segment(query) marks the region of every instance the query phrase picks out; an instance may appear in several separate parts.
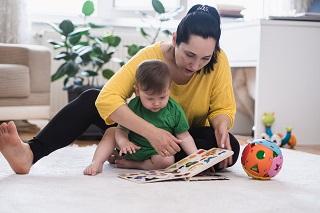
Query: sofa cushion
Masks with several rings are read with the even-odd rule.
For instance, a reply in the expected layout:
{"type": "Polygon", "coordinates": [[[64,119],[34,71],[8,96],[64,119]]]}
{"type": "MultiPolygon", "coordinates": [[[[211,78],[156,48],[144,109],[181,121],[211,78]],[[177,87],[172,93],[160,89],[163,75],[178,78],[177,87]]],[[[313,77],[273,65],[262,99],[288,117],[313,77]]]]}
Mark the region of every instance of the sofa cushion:
{"type": "Polygon", "coordinates": [[[30,77],[29,68],[26,66],[22,65],[4,64],[0,64],[0,98],[26,97],[30,95],[30,77]]]}

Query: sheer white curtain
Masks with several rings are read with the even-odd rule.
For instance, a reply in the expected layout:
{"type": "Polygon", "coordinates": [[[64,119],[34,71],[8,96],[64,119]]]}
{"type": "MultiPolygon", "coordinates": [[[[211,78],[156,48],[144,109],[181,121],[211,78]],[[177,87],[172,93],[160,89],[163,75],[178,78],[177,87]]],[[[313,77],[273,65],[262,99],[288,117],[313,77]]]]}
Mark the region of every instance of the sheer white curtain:
{"type": "Polygon", "coordinates": [[[28,42],[29,34],[29,29],[30,29],[27,12],[27,0],[0,0],[0,42],[5,43],[24,43],[28,42]]]}

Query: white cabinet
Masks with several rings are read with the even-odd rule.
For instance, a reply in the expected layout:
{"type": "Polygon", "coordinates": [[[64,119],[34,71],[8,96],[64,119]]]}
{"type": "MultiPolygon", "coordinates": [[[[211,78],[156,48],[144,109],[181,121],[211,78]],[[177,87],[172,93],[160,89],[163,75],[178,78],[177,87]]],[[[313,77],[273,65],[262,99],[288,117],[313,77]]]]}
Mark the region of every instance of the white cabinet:
{"type": "Polygon", "coordinates": [[[297,137],[299,144],[320,144],[320,37],[320,22],[287,21],[267,20],[256,20],[258,21],[246,22],[227,23],[222,26],[221,46],[228,56],[230,63],[232,67],[256,67],[255,100],[255,109],[254,124],[256,129],[255,133],[255,137],[259,137],[264,130],[261,119],[263,112],[275,112],[276,117],[276,121],[273,127],[273,132],[278,132],[285,133],[285,127],[293,127],[293,132],[297,137]]]}

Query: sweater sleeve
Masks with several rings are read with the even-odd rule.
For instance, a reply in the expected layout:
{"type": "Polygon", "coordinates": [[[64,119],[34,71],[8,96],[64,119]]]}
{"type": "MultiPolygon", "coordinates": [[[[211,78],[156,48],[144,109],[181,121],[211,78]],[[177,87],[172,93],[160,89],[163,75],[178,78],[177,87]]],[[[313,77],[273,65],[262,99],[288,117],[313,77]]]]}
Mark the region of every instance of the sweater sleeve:
{"type": "Polygon", "coordinates": [[[233,127],[236,110],[236,105],[233,91],[232,82],[232,78],[230,66],[227,57],[223,51],[219,52],[218,62],[216,65],[214,72],[216,72],[211,94],[210,98],[210,102],[208,118],[210,120],[217,116],[222,114],[227,115],[230,119],[230,124],[229,128],[233,127]]]}
{"type": "Polygon", "coordinates": [[[188,121],[183,110],[180,105],[176,104],[175,111],[175,117],[176,123],[175,130],[175,134],[179,134],[185,132],[189,130],[189,126],[188,121]]]}
{"type": "Polygon", "coordinates": [[[112,113],[122,105],[126,104],[126,100],[131,97],[134,91],[135,77],[136,70],[140,63],[141,63],[145,60],[150,59],[157,59],[157,55],[155,49],[157,48],[154,46],[150,46],[141,50],[133,57],[123,66],[119,69],[111,79],[109,79],[102,89],[96,100],[95,104],[99,113],[101,117],[105,120],[106,124],[110,124],[114,123],[109,117],[112,113]]]}

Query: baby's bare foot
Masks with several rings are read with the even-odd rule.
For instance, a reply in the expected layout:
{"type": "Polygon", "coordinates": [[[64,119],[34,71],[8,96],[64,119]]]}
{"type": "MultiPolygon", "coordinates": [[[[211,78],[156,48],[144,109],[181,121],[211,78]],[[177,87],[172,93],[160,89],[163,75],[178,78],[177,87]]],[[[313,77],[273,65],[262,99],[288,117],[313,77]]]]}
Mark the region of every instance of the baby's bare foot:
{"type": "Polygon", "coordinates": [[[89,175],[93,176],[97,175],[97,174],[102,172],[103,166],[103,164],[102,163],[98,163],[92,162],[83,172],[84,175],[89,175]]]}
{"type": "Polygon", "coordinates": [[[15,173],[20,174],[28,174],[32,165],[33,158],[33,154],[31,150],[29,145],[25,143],[23,143],[19,136],[15,125],[13,121],[8,122],[10,123],[2,123],[0,126],[0,150],[3,155],[8,162],[15,173]]]}

